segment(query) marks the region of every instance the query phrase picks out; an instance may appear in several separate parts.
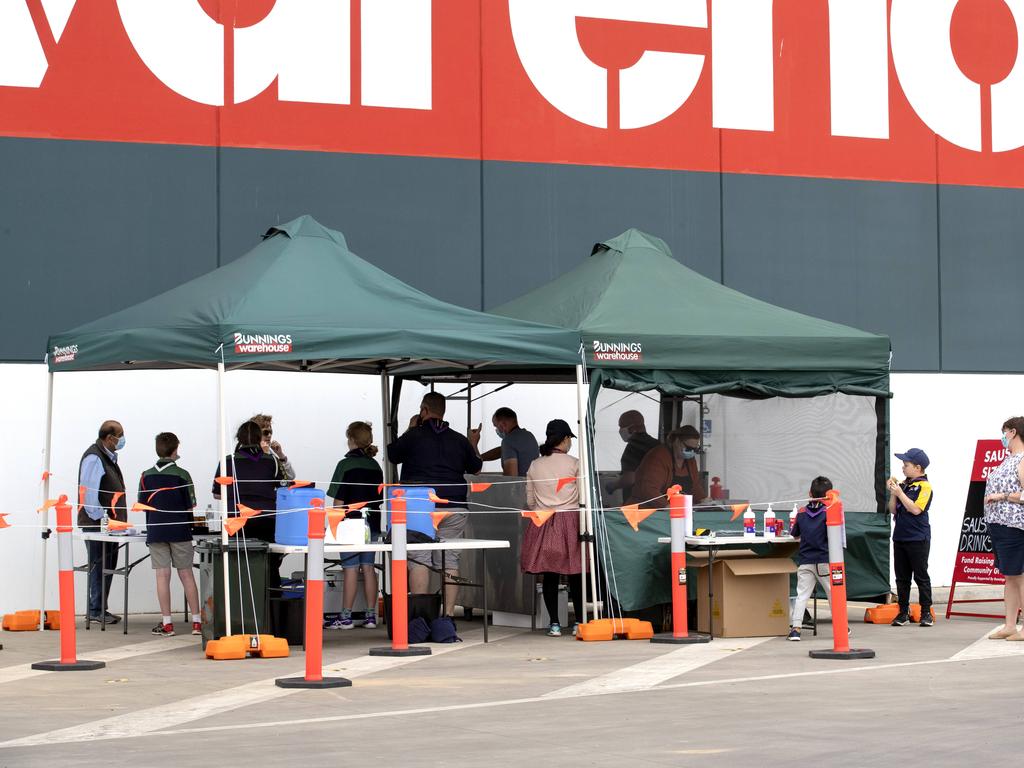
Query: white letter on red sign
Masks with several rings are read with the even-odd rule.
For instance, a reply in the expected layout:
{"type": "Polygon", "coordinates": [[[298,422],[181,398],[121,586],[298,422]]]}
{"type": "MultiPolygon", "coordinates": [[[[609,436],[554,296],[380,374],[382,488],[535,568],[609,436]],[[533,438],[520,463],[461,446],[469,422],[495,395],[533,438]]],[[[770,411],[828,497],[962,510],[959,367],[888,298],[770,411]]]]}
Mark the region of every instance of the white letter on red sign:
{"type": "Polygon", "coordinates": [[[887,0],[829,0],[829,35],[831,114],[831,133],[835,136],[887,139],[889,135],[889,90],[887,0]]]}
{"type": "Polygon", "coordinates": [[[1017,55],[1013,68],[1004,80],[992,86],[992,147],[995,152],[1009,151],[1024,146],[1024,62],[1024,4],[1024,0],[1004,0],[1014,16],[1018,36],[1017,55]]]}
{"type": "Polygon", "coordinates": [[[768,131],[774,131],[773,0],[715,0],[712,4],[712,65],[713,125],[717,128],[768,131]]]}
{"type": "MultiPolygon", "coordinates": [[[[635,0],[625,3],[612,0],[509,0],[509,11],[514,41],[525,71],[539,92],[557,109],[575,120],[594,127],[607,128],[607,96],[608,72],[591,61],[582,50],[576,31],[576,17],[697,27],[707,27],[706,0],[678,0],[668,3],[658,0],[635,0]]],[[[620,119],[622,128],[640,128],[660,122],[684,104],[691,94],[701,74],[704,59],[703,55],[647,51],[637,63],[620,74],[620,119]]]]}
{"type": "MultiPolygon", "coordinates": [[[[39,88],[48,68],[48,63],[25,0],[0,0],[0,86],[39,88]]],[[[76,0],[42,0],[43,10],[55,41],[59,42],[76,0]]]]}

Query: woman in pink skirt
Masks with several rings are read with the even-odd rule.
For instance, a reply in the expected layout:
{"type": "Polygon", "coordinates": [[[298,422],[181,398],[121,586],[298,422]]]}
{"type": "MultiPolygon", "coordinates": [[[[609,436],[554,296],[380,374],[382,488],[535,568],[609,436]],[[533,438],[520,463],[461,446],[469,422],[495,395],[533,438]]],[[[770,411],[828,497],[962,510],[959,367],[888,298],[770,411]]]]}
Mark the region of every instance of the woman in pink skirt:
{"type": "MultiPolygon", "coordinates": [[[[542,576],[543,598],[551,621],[547,634],[554,637],[562,635],[558,617],[558,590],[562,575],[568,576],[569,590],[576,618],[582,615],[581,554],[579,540],[579,512],[577,483],[567,483],[558,491],[558,478],[576,477],[578,473],[578,460],[568,454],[574,434],[565,420],[556,419],[549,422],[546,429],[546,441],[540,448],[541,456],[532,462],[527,473],[526,494],[528,507],[532,510],[555,510],[553,514],[539,527],[528,521],[522,538],[521,567],[524,572],[542,576]]],[[[574,621],[573,632],[575,636],[576,626],[574,621]]]]}

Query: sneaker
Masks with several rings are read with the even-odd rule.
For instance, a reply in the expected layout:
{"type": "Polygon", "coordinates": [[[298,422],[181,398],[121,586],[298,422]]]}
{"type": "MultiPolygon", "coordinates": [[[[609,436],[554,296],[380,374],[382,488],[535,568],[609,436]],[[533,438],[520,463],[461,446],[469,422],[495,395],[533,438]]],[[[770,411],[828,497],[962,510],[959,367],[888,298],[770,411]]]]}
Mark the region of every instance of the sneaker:
{"type": "Polygon", "coordinates": [[[367,613],[364,620],[362,624],[363,628],[371,629],[375,629],[377,626],[377,622],[375,614],[371,613],[367,613]]]}
{"type": "Polygon", "coordinates": [[[560,625],[556,622],[552,622],[549,626],[547,633],[548,636],[553,637],[560,637],[562,633],[560,625]]]}
{"type": "Polygon", "coordinates": [[[351,617],[345,618],[338,616],[324,626],[329,630],[352,629],[354,625],[351,617]]]}
{"type": "Polygon", "coordinates": [[[572,625],[571,629],[571,633],[573,637],[577,637],[578,631],[579,626],[578,622],[574,622],[572,625]]]}
{"type": "Polygon", "coordinates": [[[789,633],[787,640],[791,641],[801,641],[801,634],[799,628],[793,627],[789,633]]]}
{"type": "Polygon", "coordinates": [[[901,613],[891,622],[891,626],[904,626],[908,624],[911,620],[909,615],[905,613],[901,613]]]}
{"type": "Polygon", "coordinates": [[[151,629],[151,634],[166,637],[174,636],[175,633],[173,624],[159,623],[151,629]]]}
{"type": "Polygon", "coordinates": [[[96,615],[89,615],[89,621],[92,622],[111,625],[116,624],[120,621],[120,617],[113,614],[108,611],[104,616],[96,615]]]}
{"type": "Polygon", "coordinates": [[[922,613],[920,624],[921,627],[930,627],[934,626],[934,620],[930,613],[922,613]]]}
{"type": "Polygon", "coordinates": [[[201,636],[202,632],[201,623],[199,622],[193,622],[191,634],[194,636],[201,636]]]}

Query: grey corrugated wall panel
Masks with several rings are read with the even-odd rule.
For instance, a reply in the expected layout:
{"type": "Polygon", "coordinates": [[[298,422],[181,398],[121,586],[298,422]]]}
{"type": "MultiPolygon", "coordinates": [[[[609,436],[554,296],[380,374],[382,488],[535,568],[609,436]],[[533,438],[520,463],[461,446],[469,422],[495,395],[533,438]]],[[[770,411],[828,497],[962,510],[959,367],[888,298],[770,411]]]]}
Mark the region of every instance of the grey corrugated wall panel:
{"type": "Polygon", "coordinates": [[[0,138],[0,259],[3,265],[3,285],[0,289],[0,359],[38,361],[44,356],[47,336],[121,309],[213,269],[216,265],[216,167],[213,149],[193,147],[0,138]]]}
{"type": "Polygon", "coordinates": [[[388,272],[438,298],[476,309],[481,307],[480,169],[479,161],[224,148],[221,160],[221,251],[225,262],[244,254],[258,242],[259,236],[270,226],[308,212],[325,225],[343,231],[351,250],[388,272]]]}
{"type": "Polygon", "coordinates": [[[669,243],[677,260],[713,279],[720,280],[719,175],[674,171],[522,163],[486,162],[483,169],[485,306],[498,306],[569,271],[589,255],[590,247],[633,226],[660,236],[669,243]]]}
{"type": "Polygon", "coordinates": [[[723,178],[724,283],[745,293],[793,310],[891,336],[894,351],[893,366],[899,370],[939,371],[939,332],[936,187],[927,185],[726,174],[723,178]]]}
{"type": "Polygon", "coordinates": [[[1024,190],[948,186],[939,188],[942,322],[942,361],[944,371],[970,371],[1019,372],[1024,370],[1024,340],[1021,335],[1020,313],[1024,295],[1024,190]]]}

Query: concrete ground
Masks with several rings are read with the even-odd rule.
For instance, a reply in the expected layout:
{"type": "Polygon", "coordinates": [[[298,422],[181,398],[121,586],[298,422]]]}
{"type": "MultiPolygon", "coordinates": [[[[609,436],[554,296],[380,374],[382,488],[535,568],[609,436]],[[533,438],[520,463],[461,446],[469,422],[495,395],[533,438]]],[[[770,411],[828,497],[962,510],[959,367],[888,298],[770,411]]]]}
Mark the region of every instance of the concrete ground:
{"type": "Polygon", "coordinates": [[[347,762],[388,766],[681,766],[800,765],[865,766],[877,762],[935,766],[979,765],[1018,753],[1024,697],[1024,644],[983,639],[998,621],[974,619],[939,620],[933,628],[876,626],[860,623],[864,608],[851,607],[852,645],[874,649],[877,658],[866,661],[814,660],[807,651],[832,646],[830,624],[796,644],[781,638],[719,639],[707,645],[673,646],[636,642],[587,643],[496,627],[484,646],[479,621],[458,624],[465,643],[433,647],[433,656],[398,659],[367,656],[368,647],[387,644],[384,629],[326,633],[325,674],[352,678],[352,688],[296,692],[275,687],[273,679],[300,674],[305,663],[300,649],[279,660],[205,661],[197,637],[151,637],[155,617],[132,617],[130,634],[78,630],[79,658],[107,660],[106,668],[91,672],[31,672],[28,663],[57,656],[57,632],[2,633],[0,657],[0,766],[306,765],[347,762]]]}

